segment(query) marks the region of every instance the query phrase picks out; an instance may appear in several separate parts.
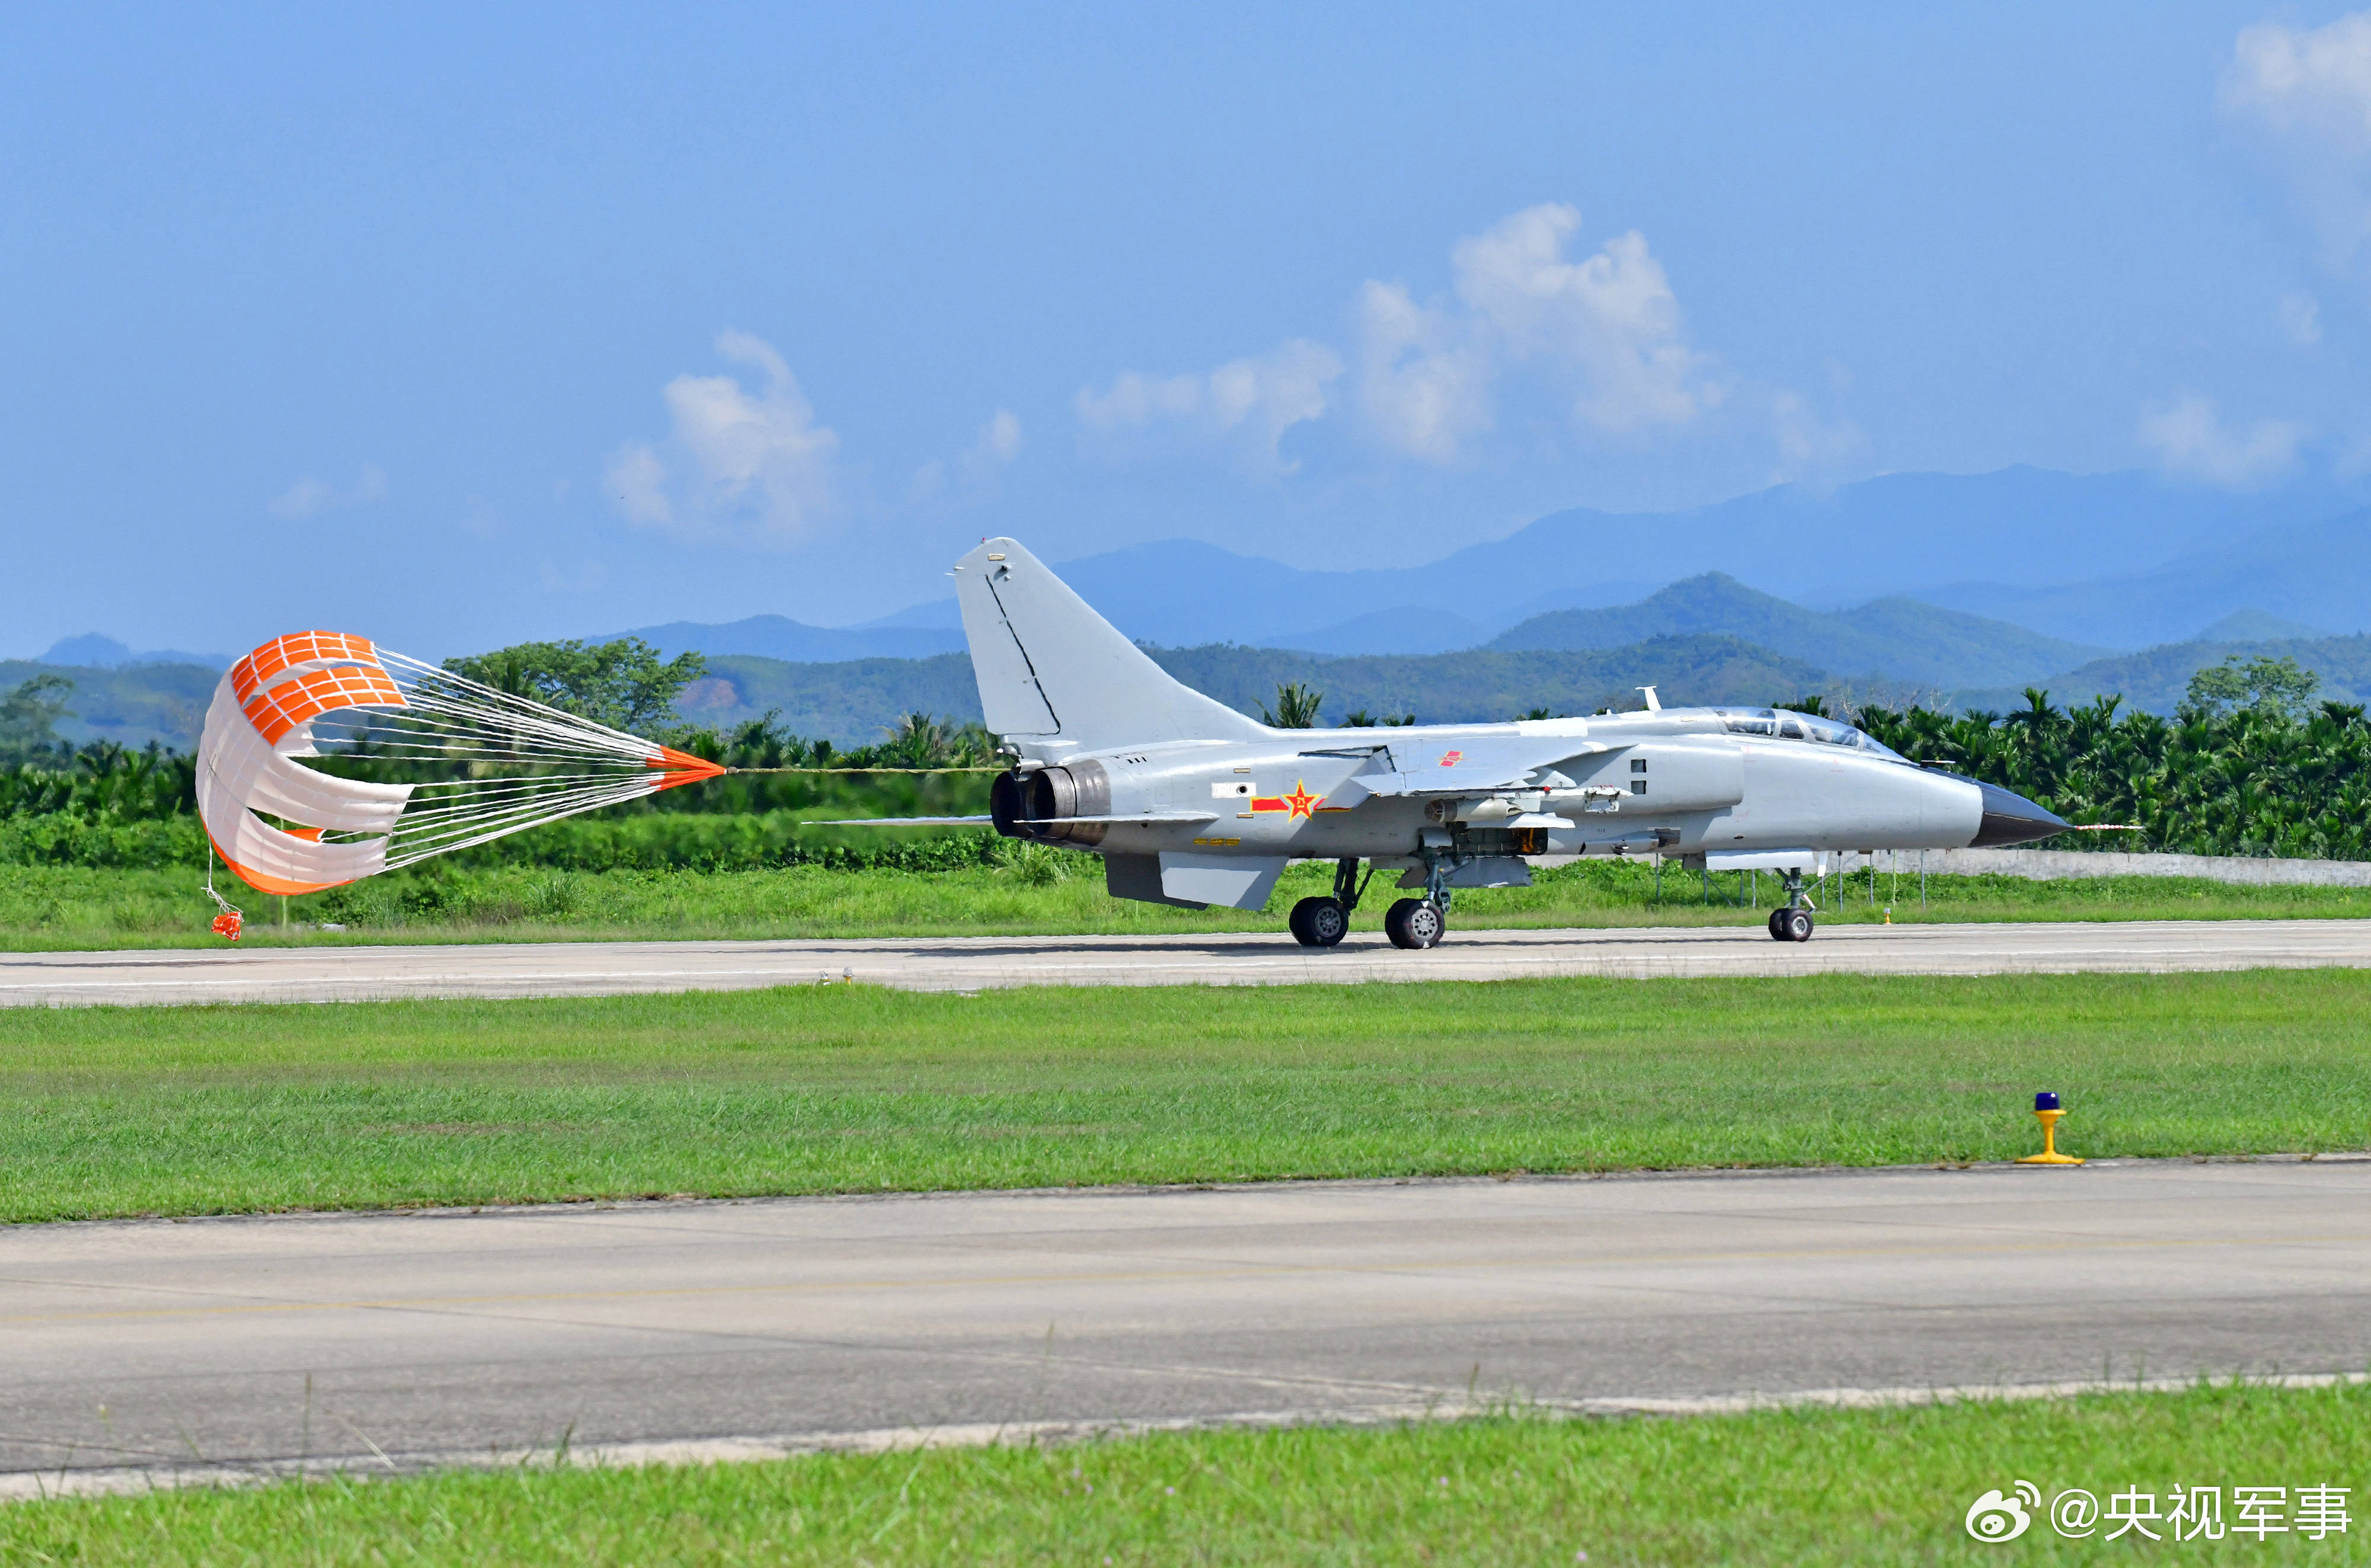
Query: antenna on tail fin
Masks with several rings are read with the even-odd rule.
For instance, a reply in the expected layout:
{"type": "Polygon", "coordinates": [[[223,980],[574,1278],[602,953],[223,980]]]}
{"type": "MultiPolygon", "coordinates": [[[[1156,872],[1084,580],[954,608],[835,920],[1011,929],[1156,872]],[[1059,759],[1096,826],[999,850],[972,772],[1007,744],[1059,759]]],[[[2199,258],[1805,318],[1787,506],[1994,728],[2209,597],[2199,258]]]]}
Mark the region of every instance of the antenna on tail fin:
{"type": "Polygon", "coordinates": [[[1056,750],[1091,751],[1131,744],[1155,744],[1173,740],[1254,740],[1269,732],[1259,722],[1178,683],[1018,543],[997,536],[965,556],[955,569],[958,599],[988,729],[1002,736],[1056,750]]]}

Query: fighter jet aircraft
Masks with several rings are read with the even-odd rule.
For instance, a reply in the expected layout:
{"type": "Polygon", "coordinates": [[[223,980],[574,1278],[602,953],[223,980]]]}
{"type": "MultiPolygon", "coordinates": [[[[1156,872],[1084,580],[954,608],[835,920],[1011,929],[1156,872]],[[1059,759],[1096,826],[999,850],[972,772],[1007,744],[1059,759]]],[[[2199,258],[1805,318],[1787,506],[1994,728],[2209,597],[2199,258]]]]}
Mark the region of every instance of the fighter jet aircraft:
{"type": "Polygon", "coordinates": [[[1529,883],[1532,856],[1663,856],[1694,870],[1768,869],[1782,877],[1787,902],[1769,917],[1774,940],[1808,941],[1814,926],[1803,882],[1840,852],[2014,845],[2065,830],[2061,818],[2008,790],[1914,764],[1845,723],[1777,709],[1661,708],[1648,687],[1646,710],[1547,721],[1371,729],[1289,730],[1269,727],[1175,681],[1013,539],[995,537],[965,556],[953,572],[986,722],[1017,761],[993,782],[990,817],[891,820],[991,822],[1000,834],[1100,855],[1112,895],[1185,907],[1261,908],[1290,860],[1335,861],[1334,893],[1299,901],[1289,918],[1293,936],[1311,948],[1338,944],[1375,871],[1399,871],[1384,929],[1397,947],[1427,950],[1440,941],[1454,891],[1529,883]]]}

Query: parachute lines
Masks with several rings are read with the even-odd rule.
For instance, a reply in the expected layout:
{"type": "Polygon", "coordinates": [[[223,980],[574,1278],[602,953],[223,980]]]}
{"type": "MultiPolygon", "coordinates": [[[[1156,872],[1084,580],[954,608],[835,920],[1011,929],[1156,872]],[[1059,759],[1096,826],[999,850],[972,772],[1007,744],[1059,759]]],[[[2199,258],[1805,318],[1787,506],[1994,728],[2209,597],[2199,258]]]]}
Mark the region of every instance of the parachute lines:
{"type": "Polygon", "coordinates": [[[199,812],[216,851],[234,872],[263,892],[312,892],[723,773],[722,766],[342,634],[315,631],[275,638],[235,663],[217,686],[198,750],[199,812]]]}

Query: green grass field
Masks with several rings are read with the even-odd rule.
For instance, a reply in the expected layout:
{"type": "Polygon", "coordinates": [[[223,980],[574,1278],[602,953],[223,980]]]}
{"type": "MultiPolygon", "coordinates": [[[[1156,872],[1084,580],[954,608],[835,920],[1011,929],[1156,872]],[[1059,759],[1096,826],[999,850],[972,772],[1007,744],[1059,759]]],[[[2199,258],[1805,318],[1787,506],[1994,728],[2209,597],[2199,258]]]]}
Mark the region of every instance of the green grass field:
{"type": "Polygon", "coordinates": [[[2063,1143],[2076,1154],[2163,1156],[2371,1147],[2371,973],[2332,970],[2214,974],[1518,982],[1351,987],[1037,989],[931,996],[846,986],[669,997],[193,1009],[0,1009],[0,1219],[395,1205],[1657,1168],[1986,1160],[2031,1150],[2030,1093],[2048,1087],[2068,1097],[2063,1143]]]}
{"type": "Polygon", "coordinates": [[[945,1450],[671,1469],[530,1468],[365,1482],[346,1480],[0,1506],[0,1561],[77,1564],[650,1563],[1529,1564],[2074,1563],[2110,1561],[2330,1564],[2363,1562],[2371,1517],[2371,1390],[2203,1387],[2182,1392],[1856,1411],[1773,1410],[1731,1416],[1571,1422],[1528,1415],[1374,1430],[1209,1431],[1036,1448],[945,1450]],[[2175,1485],[2219,1487],[2224,1539],[2186,1540],[2060,1537],[2041,1512],[2011,1546],[1972,1540],[1963,1520],[1977,1496],[2024,1478],[2045,1500],[2077,1487],[2101,1499],[2135,1488],[2164,1516],[2175,1485]],[[2282,1487],[2281,1533],[2234,1534],[2236,1487],[2282,1487]],[[2302,1534],[2301,1490],[2346,1487],[2347,1531],[2302,1534]]]}
{"type": "MultiPolygon", "coordinates": [[[[246,910],[254,945],[586,940],[1278,931],[1294,900],[1330,890],[1330,867],[1305,863],[1288,871],[1264,912],[1190,911],[1112,899],[1104,892],[1099,861],[1033,845],[1008,865],[938,872],[833,870],[813,866],[758,871],[635,870],[588,872],[518,868],[454,870],[437,864],[283,903],[217,877],[217,884],[246,910]],[[347,927],[342,933],[317,929],[324,920],[347,927]]],[[[2297,887],[2250,888],[2187,879],[2113,878],[2037,883],[2007,877],[1930,877],[1923,905],[1916,874],[1879,874],[1873,893],[1866,875],[1821,890],[1823,920],[1951,921],[2371,917],[2371,890],[2297,887]]],[[[223,945],[207,928],[214,909],[200,890],[204,872],[0,865],[0,951],[223,945]]],[[[1677,867],[1666,868],[1659,901],[1653,871],[1644,864],[1600,862],[1544,870],[1532,888],[1459,893],[1452,918],[1464,928],[1758,924],[1779,894],[1774,878],[1729,873],[1704,883],[1677,867]]],[[[1397,894],[1379,877],[1354,918],[1355,928],[1379,931],[1383,910],[1397,894]]]]}

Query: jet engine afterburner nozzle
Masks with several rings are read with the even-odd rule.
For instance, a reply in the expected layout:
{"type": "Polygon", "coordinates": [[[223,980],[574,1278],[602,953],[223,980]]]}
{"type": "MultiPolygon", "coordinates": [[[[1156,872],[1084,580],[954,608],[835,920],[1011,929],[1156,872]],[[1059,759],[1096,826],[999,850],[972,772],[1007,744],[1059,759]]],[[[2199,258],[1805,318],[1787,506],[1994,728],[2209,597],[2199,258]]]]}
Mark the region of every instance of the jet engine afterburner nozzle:
{"type": "Polygon", "coordinates": [[[1103,822],[1072,822],[1070,818],[1106,816],[1110,809],[1110,779],[1103,766],[1090,758],[1061,766],[1045,766],[1026,773],[1016,770],[997,776],[991,787],[990,816],[997,832],[1005,836],[1087,846],[1101,842],[1108,826],[1103,822]]]}

